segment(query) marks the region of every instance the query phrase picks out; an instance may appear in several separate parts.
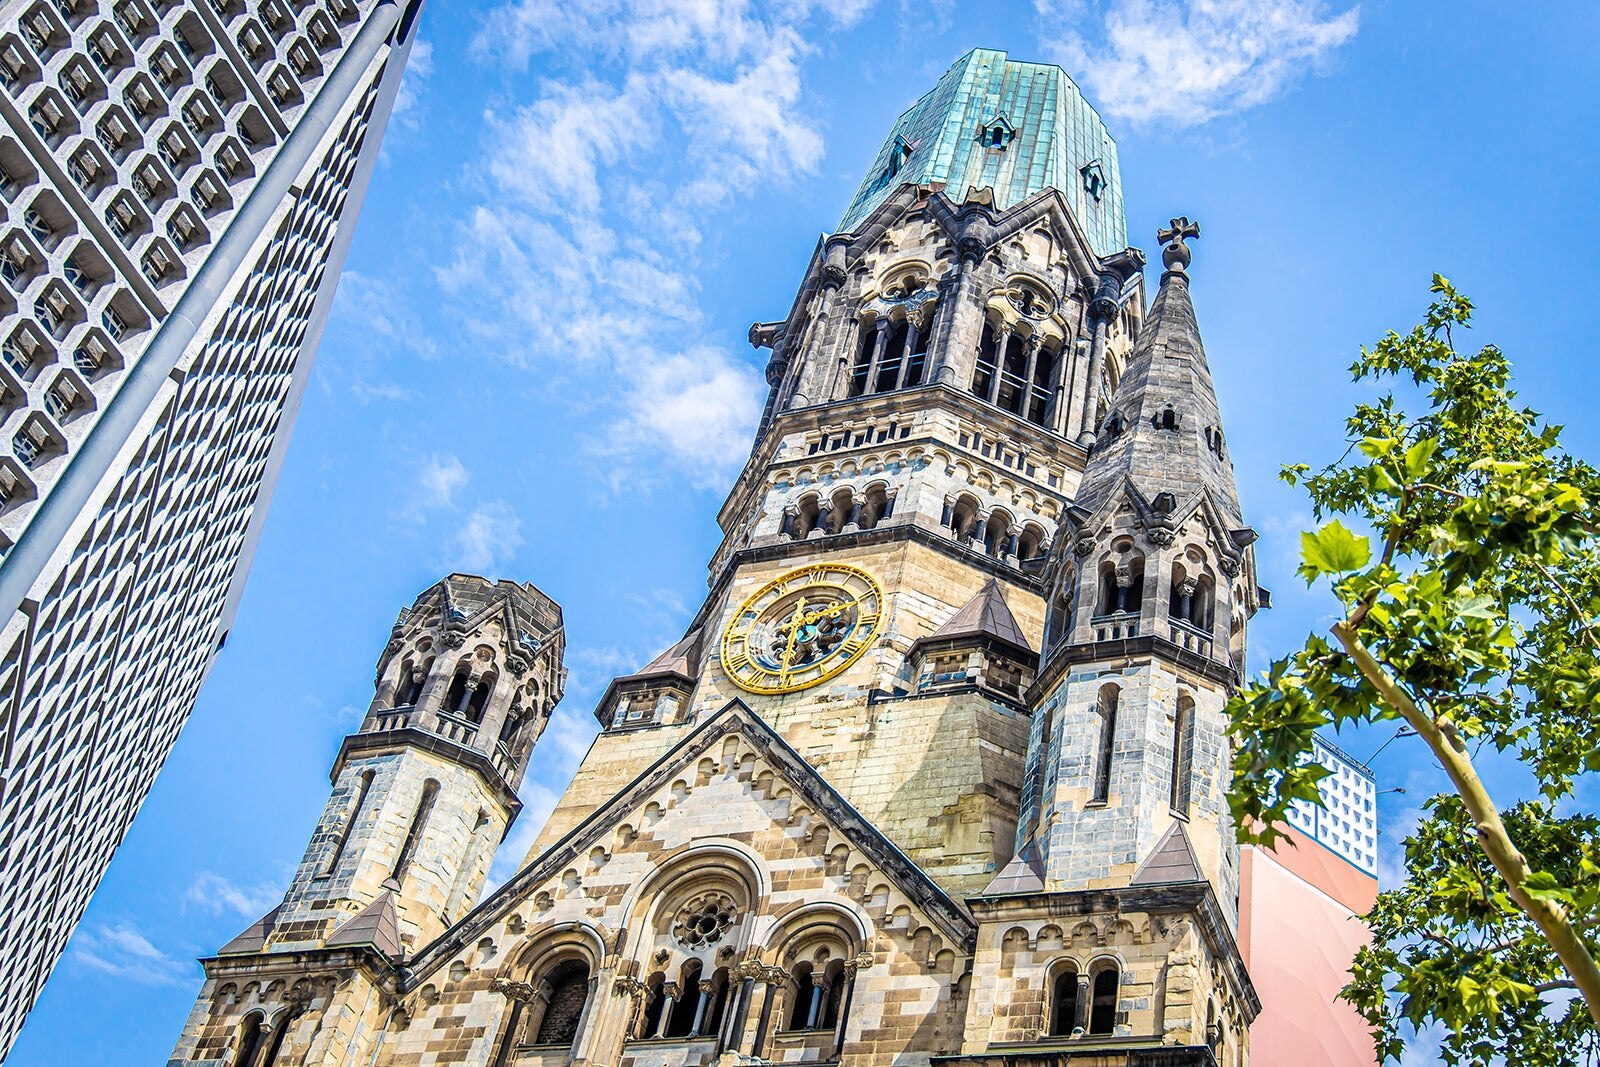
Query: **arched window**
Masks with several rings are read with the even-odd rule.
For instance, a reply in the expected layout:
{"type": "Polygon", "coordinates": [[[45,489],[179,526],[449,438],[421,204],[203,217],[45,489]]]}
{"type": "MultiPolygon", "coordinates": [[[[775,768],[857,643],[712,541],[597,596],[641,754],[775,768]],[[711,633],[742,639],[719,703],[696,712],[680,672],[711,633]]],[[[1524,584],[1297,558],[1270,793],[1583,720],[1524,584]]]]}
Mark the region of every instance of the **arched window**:
{"type": "Polygon", "coordinates": [[[814,495],[808,495],[797,504],[797,513],[791,521],[791,536],[796,540],[805,539],[817,526],[820,513],[819,499],[814,495]]]}
{"type": "Polygon", "coordinates": [[[831,500],[829,511],[830,520],[827,533],[842,533],[846,526],[855,521],[857,516],[857,506],[853,491],[848,488],[842,488],[835,492],[831,500]]]}
{"type": "Polygon", "coordinates": [[[1099,738],[1092,798],[1092,802],[1105,803],[1108,799],[1115,745],[1119,689],[1114,683],[1100,687],[1097,700],[1097,711],[1099,719],[1099,738]]]}
{"type": "Polygon", "coordinates": [[[1092,977],[1088,1033],[1092,1035],[1112,1034],[1115,1028],[1119,994],[1119,972],[1115,964],[1108,964],[1096,972],[1092,977]]]}
{"type": "Polygon", "coordinates": [[[1182,565],[1174,563],[1169,594],[1169,617],[1208,632],[1211,626],[1214,597],[1214,582],[1209,575],[1190,576],[1182,565]]]}
{"type": "Polygon", "coordinates": [[[1012,520],[1009,514],[1002,509],[995,509],[991,514],[985,526],[984,547],[986,554],[1000,559],[1012,554],[1014,537],[1012,520]]]}
{"type": "Polygon", "coordinates": [[[1097,614],[1106,615],[1141,611],[1144,580],[1144,562],[1142,556],[1135,556],[1132,560],[1120,565],[1110,560],[1103,562],[1101,570],[1101,594],[1097,614]]]}
{"type": "Polygon", "coordinates": [[[929,318],[926,328],[917,329],[914,333],[914,338],[907,353],[903,379],[904,387],[909,388],[922,384],[926,370],[926,364],[929,336],[932,330],[932,322],[929,318]]]}
{"type": "Polygon", "coordinates": [[[700,977],[704,966],[699,959],[690,959],[684,963],[679,973],[679,996],[674,1005],[663,1036],[670,1038],[690,1036],[701,1007],[700,977]]]}
{"type": "Polygon", "coordinates": [[[877,322],[871,319],[864,319],[859,322],[857,348],[850,380],[848,396],[853,397],[864,395],[867,391],[869,370],[873,353],[876,347],[877,331],[877,322]]]}
{"type": "Polygon", "coordinates": [[[639,1022],[635,1035],[638,1039],[654,1037],[661,1029],[662,1016],[667,1004],[667,998],[664,991],[665,975],[659,971],[651,974],[646,982],[646,1000],[644,1012],[639,1022]]]}
{"type": "Polygon", "coordinates": [[[982,331],[971,388],[973,394],[982,398],[988,398],[998,370],[997,352],[997,332],[991,323],[986,322],[982,331]]]}
{"type": "Polygon", "coordinates": [[[809,1029],[813,998],[812,965],[810,961],[802,961],[796,965],[791,973],[792,982],[789,1029],[794,1030],[809,1029]]]}
{"type": "Polygon", "coordinates": [[[1075,574],[1070,569],[1063,575],[1051,601],[1046,623],[1045,644],[1046,651],[1052,651],[1068,638],[1073,628],[1074,618],[1074,603],[1077,592],[1075,574]]]}
{"type": "Polygon", "coordinates": [[[1029,397],[1024,414],[1033,423],[1047,425],[1060,355],[1060,346],[1053,344],[1040,346],[1035,358],[1034,373],[1029,397]]]}
{"type": "Polygon", "coordinates": [[[281,1014],[269,1033],[265,1051],[259,1061],[259,1067],[274,1067],[278,1060],[279,1055],[294,1017],[292,1010],[285,1009],[281,1014]]]}
{"type": "Polygon", "coordinates": [[[582,960],[572,959],[559,964],[544,978],[549,988],[548,996],[534,1036],[534,1045],[571,1045],[576,1038],[583,1013],[588,1001],[590,978],[588,964],[582,960]]]}
{"type": "Polygon", "coordinates": [[[523,709],[518,705],[514,705],[509,710],[502,724],[497,740],[500,745],[509,751],[513,750],[515,737],[523,722],[524,716],[523,709]]]}
{"type": "Polygon", "coordinates": [[[391,876],[397,882],[403,883],[404,877],[419,845],[426,826],[439,789],[438,781],[430,778],[425,781],[420,799],[409,829],[391,876]]]}
{"type": "Polygon", "coordinates": [[[1174,719],[1173,753],[1170,806],[1173,814],[1188,817],[1192,787],[1192,773],[1194,730],[1194,700],[1187,694],[1179,694],[1174,719]]]}
{"type": "Polygon", "coordinates": [[[1079,976],[1075,966],[1069,963],[1056,977],[1052,984],[1048,1033],[1052,1036],[1070,1036],[1079,1025],[1079,976]]]}
{"type": "Polygon", "coordinates": [[[262,1030],[263,1016],[258,1012],[253,1012],[241,1022],[235,1045],[236,1050],[231,1067],[253,1067],[253,1062],[262,1042],[262,1030]]]}
{"type": "Polygon", "coordinates": [[[978,512],[979,505],[977,500],[970,495],[964,494],[956,500],[951,513],[950,528],[956,540],[965,541],[974,536],[979,521],[978,512]]]}
{"type": "Polygon", "coordinates": [[[889,513],[890,505],[886,490],[882,485],[874,485],[867,489],[856,519],[858,527],[863,530],[873,529],[889,513]]]}
{"type": "Polygon", "coordinates": [[[421,670],[408,658],[402,662],[396,681],[392,702],[394,708],[414,706],[421,693],[423,678],[421,670]]]}
{"type": "Polygon", "coordinates": [[[892,391],[897,387],[906,353],[909,325],[904,318],[890,326],[882,356],[879,360],[876,377],[872,385],[872,392],[892,391]]]}
{"type": "Polygon", "coordinates": [[[471,696],[470,677],[470,666],[464,662],[457,666],[446,695],[445,710],[453,714],[464,715],[471,696]]]}
{"type": "Polygon", "coordinates": [[[463,712],[464,717],[475,724],[481,724],[484,716],[487,704],[492,693],[497,679],[495,673],[491,671],[481,676],[476,686],[472,687],[463,712]]]}
{"type": "Polygon", "coordinates": [[[331,876],[337,868],[350,835],[367,798],[375,773],[372,769],[368,769],[361,772],[359,777],[354,800],[339,832],[334,849],[320,872],[321,877],[331,876]]]}
{"type": "Polygon", "coordinates": [[[994,401],[999,407],[1014,413],[1021,414],[1028,387],[1027,369],[1028,355],[1028,340],[1013,332],[1007,340],[1001,367],[1000,383],[994,401]]]}
{"type": "Polygon", "coordinates": [[[1042,555],[1045,536],[1045,531],[1039,526],[1030,522],[1024,526],[1019,537],[1017,551],[1018,560],[1027,560],[1034,559],[1042,555]]]}
{"type": "Polygon", "coordinates": [[[843,960],[835,959],[827,962],[800,961],[791,973],[793,983],[789,1030],[832,1030],[837,1026],[842,1005],[845,981],[843,960]]]}

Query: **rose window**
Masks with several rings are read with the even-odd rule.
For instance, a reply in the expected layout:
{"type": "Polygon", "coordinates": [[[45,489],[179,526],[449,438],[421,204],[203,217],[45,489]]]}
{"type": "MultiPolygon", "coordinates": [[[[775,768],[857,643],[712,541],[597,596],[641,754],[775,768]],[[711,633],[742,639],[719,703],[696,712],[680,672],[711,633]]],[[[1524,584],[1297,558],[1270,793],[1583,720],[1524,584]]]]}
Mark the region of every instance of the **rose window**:
{"type": "Polygon", "coordinates": [[[700,895],[690,900],[675,916],[671,935],[681,944],[693,948],[718,942],[738,916],[732,898],[722,893],[714,892],[700,895]]]}

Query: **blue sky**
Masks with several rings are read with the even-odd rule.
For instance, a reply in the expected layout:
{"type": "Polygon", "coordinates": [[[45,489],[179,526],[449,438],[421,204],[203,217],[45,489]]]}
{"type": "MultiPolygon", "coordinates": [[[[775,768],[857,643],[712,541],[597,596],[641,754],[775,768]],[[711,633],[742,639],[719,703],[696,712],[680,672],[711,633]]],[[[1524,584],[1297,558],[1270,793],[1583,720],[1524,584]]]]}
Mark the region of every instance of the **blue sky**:
{"type": "MultiPolygon", "coordinates": [[[[1274,478],[1280,463],[1328,461],[1342,449],[1342,420],[1360,393],[1346,374],[1358,345],[1419,319],[1431,271],[1445,272],[1480,304],[1476,340],[1500,343],[1515,359],[1524,400],[1567,426],[1570,447],[1600,457],[1593,405],[1600,382],[1588,333],[1600,262],[1588,242],[1600,181],[1595,135],[1600,93],[1589,52],[1600,10],[1588,4],[1435,4],[1286,0],[984,2],[827,0],[764,9],[736,0],[516,0],[498,5],[432,0],[297,427],[239,617],[198,706],[8,1062],[14,1067],[163,1063],[202,981],[194,957],[211,952],[278,900],[327,797],[329,762],[371,697],[372,669],[398,609],[452,568],[533,581],[565,606],[571,682],[522,791],[528,808],[503,849],[494,877],[510,874],[593,733],[592,705],[611,676],[638,666],[679,636],[703,593],[717,507],[745,455],[762,398],[760,359],[743,340],[749,322],[783,316],[818,235],[835,224],[892,119],[964,51],[978,45],[1066,65],[1119,137],[1131,239],[1153,253],[1155,228],[1177,213],[1200,219],[1192,287],[1227,423],[1246,515],[1262,533],[1258,566],[1278,605],[1251,626],[1255,667],[1326,623],[1331,601],[1292,577],[1306,503],[1274,478]]],[[[1403,740],[1379,759],[1382,814],[1389,862],[1419,799],[1438,783],[1403,740]]],[[[1495,769],[1502,799],[1518,788],[1514,770],[1495,769]]],[[[1344,739],[1358,757],[1377,748],[1380,736],[1344,739]]],[[[1431,1062],[1423,1041],[1407,1062],[1431,1062]]]]}

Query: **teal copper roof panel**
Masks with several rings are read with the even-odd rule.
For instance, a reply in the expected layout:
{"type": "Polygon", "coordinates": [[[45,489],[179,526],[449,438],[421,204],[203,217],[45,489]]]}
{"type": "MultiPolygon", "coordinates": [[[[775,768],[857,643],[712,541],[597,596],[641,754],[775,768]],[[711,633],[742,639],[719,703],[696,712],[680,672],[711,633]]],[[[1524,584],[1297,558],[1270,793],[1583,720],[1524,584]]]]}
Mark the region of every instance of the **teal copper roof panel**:
{"type": "Polygon", "coordinates": [[[1048,187],[1061,191],[1097,255],[1119,251],[1126,246],[1126,229],[1116,145],[1101,119],[1060,66],[1009,61],[1005,52],[978,48],[958,60],[929,92],[898,118],[840,223],[841,233],[856,227],[890,191],[904,183],[943,185],[951,199],[962,203],[970,189],[992,188],[997,209],[1007,209],[1048,187]]]}

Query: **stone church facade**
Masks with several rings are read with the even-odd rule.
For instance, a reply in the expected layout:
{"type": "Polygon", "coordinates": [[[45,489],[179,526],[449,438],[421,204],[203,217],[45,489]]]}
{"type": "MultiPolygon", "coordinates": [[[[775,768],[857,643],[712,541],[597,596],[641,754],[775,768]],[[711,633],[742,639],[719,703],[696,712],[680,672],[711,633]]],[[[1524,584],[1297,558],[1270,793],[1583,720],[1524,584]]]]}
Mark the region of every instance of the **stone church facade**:
{"type": "Polygon", "coordinates": [[[1223,796],[1229,770],[1223,703],[1243,672],[1246,624],[1262,599],[1188,285],[1190,222],[1165,228],[1159,288],[1147,307],[1142,253],[1126,245],[1115,143],[1061,70],[979,50],[966,56],[896,123],[838,231],[820,241],[787,317],[751,327],[751,342],[770,351],[768,402],[751,456],[721,511],[707,599],[682,639],[636,673],[614,680],[594,712],[603,728],[516,876],[480,901],[489,862],[518,808],[516,790],[564,684],[562,611],[533,586],[452,574],[403,612],[380,659],[371,711],[337,756],[332,796],[283,903],[204,962],[207,979],[169,1064],[545,1067],[792,1063],[1242,1067],[1259,1002],[1237,948],[1238,853],[1223,796]]]}

